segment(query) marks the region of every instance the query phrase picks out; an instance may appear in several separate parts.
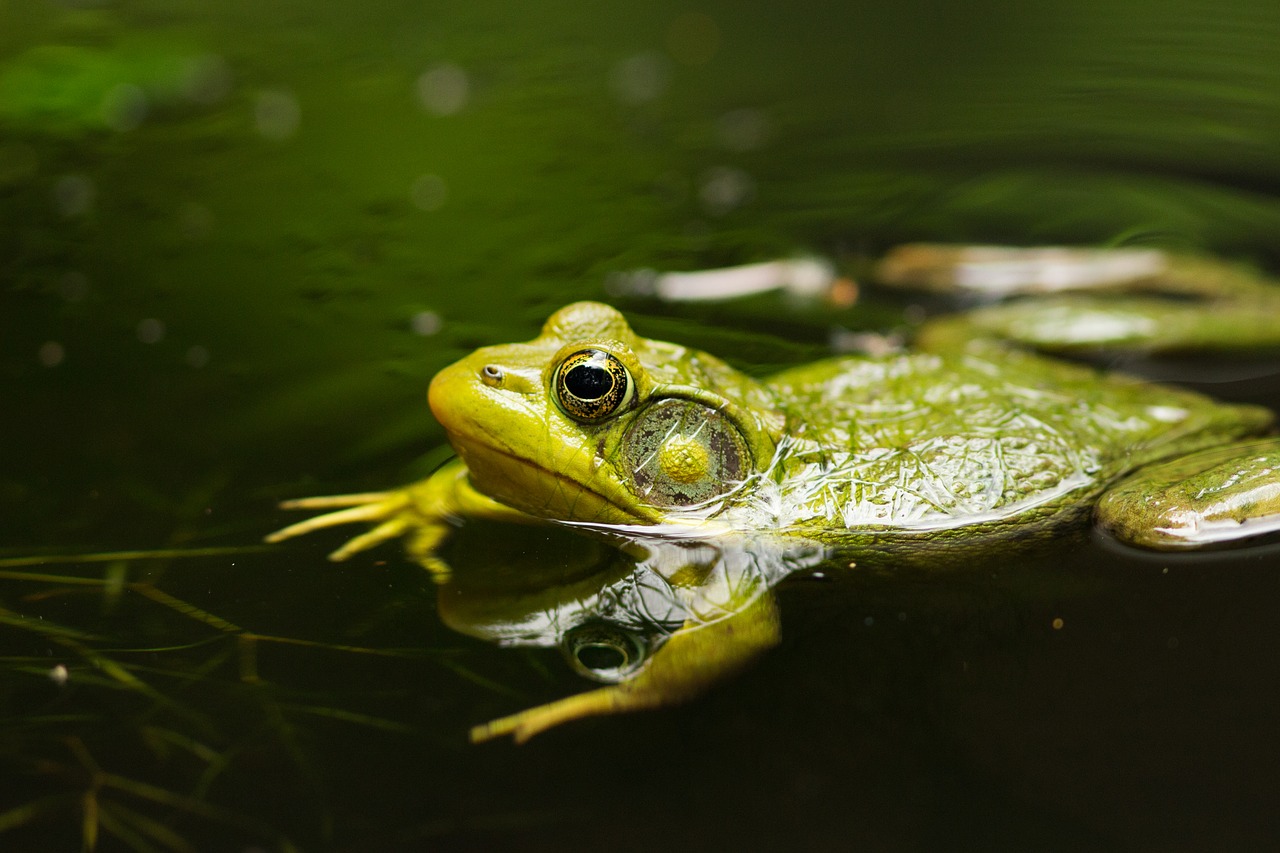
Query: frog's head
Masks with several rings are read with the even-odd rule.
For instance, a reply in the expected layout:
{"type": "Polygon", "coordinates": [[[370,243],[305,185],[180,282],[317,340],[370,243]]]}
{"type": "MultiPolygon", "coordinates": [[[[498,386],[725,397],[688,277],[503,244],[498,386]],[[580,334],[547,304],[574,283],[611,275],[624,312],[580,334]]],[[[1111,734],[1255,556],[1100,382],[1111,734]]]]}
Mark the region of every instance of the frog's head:
{"type": "Polygon", "coordinates": [[[567,306],[550,316],[538,337],[529,342],[482,348],[440,372],[430,384],[429,403],[469,470],[473,486],[501,502],[542,518],[600,523],[656,523],[678,511],[715,512],[724,501],[718,500],[769,464],[784,422],[765,387],[711,356],[676,345],[637,337],[618,311],[601,303],[582,302],[567,306]]]}

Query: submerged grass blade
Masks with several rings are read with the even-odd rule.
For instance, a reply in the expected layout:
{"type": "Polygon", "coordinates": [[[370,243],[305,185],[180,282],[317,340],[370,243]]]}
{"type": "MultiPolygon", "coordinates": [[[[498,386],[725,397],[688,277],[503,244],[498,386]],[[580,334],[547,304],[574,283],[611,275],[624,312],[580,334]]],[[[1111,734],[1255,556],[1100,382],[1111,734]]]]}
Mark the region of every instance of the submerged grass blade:
{"type": "Polygon", "coordinates": [[[48,715],[23,715],[19,717],[0,717],[0,729],[9,735],[28,729],[37,729],[41,727],[79,725],[97,722],[101,718],[94,714],[50,714],[48,715]]]}
{"type": "Polygon", "coordinates": [[[455,674],[470,682],[497,694],[523,701],[528,698],[525,694],[478,674],[464,666],[448,659],[441,659],[441,664],[455,674]]]}
{"type": "Polygon", "coordinates": [[[230,622],[167,593],[147,583],[135,583],[130,586],[136,592],[181,614],[221,631],[229,633],[243,633],[244,629],[230,622]]]}
{"type": "Polygon", "coordinates": [[[141,835],[116,816],[114,808],[104,807],[100,816],[102,828],[109,834],[116,837],[129,849],[135,853],[160,853],[160,848],[156,847],[150,843],[141,835]]]}
{"type": "Polygon", "coordinates": [[[222,756],[218,751],[186,734],[172,729],[154,725],[145,725],[140,727],[140,735],[151,744],[154,750],[161,744],[176,747],[191,754],[207,764],[221,760],[222,756]]]}
{"type": "Polygon", "coordinates": [[[390,647],[383,648],[368,647],[289,637],[245,632],[242,636],[247,640],[359,654],[406,659],[435,659],[442,658],[449,653],[427,649],[390,647]]]}
{"type": "Polygon", "coordinates": [[[151,654],[168,652],[187,651],[219,643],[226,642],[226,637],[219,635],[214,635],[205,638],[187,643],[155,646],[119,647],[104,647],[99,650],[103,653],[118,654],[151,654]]]}
{"type": "Polygon", "coordinates": [[[100,639],[98,636],[61,625],[52,621],[28,617],[2,607],[0,607],[0,624],[33,632],[59,642],[92,641],[100,639]]]}
{"type": "Polygon", "coordinates": [[[133,845],[135,850],[152,850],[163,849],[180,853],[195,853],[196,848],[170,828],[157,820],[142,814],[117,802],[103,803],[101,819],[104,828],[111,831],[123,840],[133,845]],[[159,848],[147,843],[146,837],[158,844],[159,848]]]}
{"type": "Polygon", "coordinates": [[[99,778],[103,788],[109,788],[148,801],[226,825],[236,827],[264,838],[270,838],[284,850],[293,851],[297,850],[290,841],[268,825],[250,817],[199,799],[144,782],[112,773],[103,773],[99,778]]]}
{"type": "Polygon", "coordinates": [[[59,793],[35,799],[0,813],[0,834],[12,830],[44,817],[60,813],[73,806],[77,799],[77,795],[70,793],[59,793]]]}
{"type": "MultiPolygon", "coordinates": [[[[112,681],[118,687],[136,692],[147,697],[160,706],[168,709],[201,726],[207,726],[209,721],[205,717],[179,703],[136,676],[125,666],[89,647],[73,636],[67,636],[62,631],[50,632],[48,622],[36,628],[56,643],[74,652],[107,678],[99,686],[111,686],[112,681]]],[[[77,682],[93,683],[94,679],[90,673],[77,673],[77,682]]],[[[0,608],[0,624],[6,615],[14,616],[0,608]]],[[[23,620],[25,627],[34,627],[27,623],[40,620],[23,620]]]]}
{"type": "Polygon", "coordinates": [[[330,707],[301,705],[281,702],[280,706],[282,710],[302,713],[369,727],[401,734],[412,734],[418,731],[415,727],[376,716],[330,707]]]}
{"type": "Polygon", "coordinates": [[[68,575],[17,571],[0,570],[0,580],[8,580],[58,584],[65,585],[80,585],[103,586],[107,583],[103,578],[93,578],[68,575]]]}
{"type": "Polygon", "coordinates": [[[199,800],[203,799],[213,781],[229,766],[240,746],[222,752],[182,732],[158,726],[148,725],[140,728],[140,734],[157,755],[165,752],[166,747],[174,747],[188,753],[204,763],[206,767],[200,774],[190,795],[199,800]]]}
{"type": "Polygon", "coordinates": [[[98,790],[94,787],[85,792],[82,797],[82,838],[83,850],[87,853],[92,853],[96,850],[99,828],[98,790]]]}
{"type": "Polygon", "coordinates": [[[28,566],[105,562],[122,560],[172,559],[243,555],[262,553],[273,549],[268,545],[252,545],[250,546],[239,546],[122,551],[66,555],[48,555],[0,558],[0,567],[9,568],[28,566]]]}

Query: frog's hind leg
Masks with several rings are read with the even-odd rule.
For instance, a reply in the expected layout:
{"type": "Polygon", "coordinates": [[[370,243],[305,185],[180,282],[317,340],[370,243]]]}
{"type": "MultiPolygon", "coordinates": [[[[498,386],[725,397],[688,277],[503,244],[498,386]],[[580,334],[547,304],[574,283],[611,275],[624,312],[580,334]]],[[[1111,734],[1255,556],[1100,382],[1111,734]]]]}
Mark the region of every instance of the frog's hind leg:
{"type": "Polygon", "coordinates": [[[1166,264],[1163,253],[1156,250],[1106,249],[1067,247],[1021,247],[990,245],[913,243],[895,246],[876,263],[872,275],[876,282],[887,287],[979,296],[990,300],[1024,294],[1119,288],[1160,273],[1166,264]]]}
{"type": "Polygon", "coordinates": [[[1161,550],[1180,550],[1227,543],[1280,531],[1280,437],[1272,437],[1205,451],[1143,469],[1123,481],[1100,500],[1096,512],[1098,523],[1119,539],[1136,546],[1161,550]]]}
{"type": "Polygon", "coordinates": [[[570,721],[591,716],[625,713],[677,704],[695,696],[717,681],[739,670],[764,651],[776,645],[779,639],[779,623],[773,596],[767,591],[755,590],[754,596],[736,604],[740,608],[726,618],[710,623],[689,623],[674,634],[637,675],[624,682],[571,696],[475,727],[470,732],[471,742],[482,742],[509,735],[519,744],[539,733],[570,721]]]}
{"type": "Polygon", "coordinates": [[[996,338],[1051,352],[1088,352],[1102,349],[1154,353],[1261,350],[1280,347],[1280,287],[1276,280],[1250,267],[1220,259],[1147,248],[1020,247],[930,244],[907,244],[887,252],[871,275],[880,286],[952,294],[982,307],[934,318],[919,330],[914,344],[920,348],[935,351],[954,349],[975,337],[996,338]]]}

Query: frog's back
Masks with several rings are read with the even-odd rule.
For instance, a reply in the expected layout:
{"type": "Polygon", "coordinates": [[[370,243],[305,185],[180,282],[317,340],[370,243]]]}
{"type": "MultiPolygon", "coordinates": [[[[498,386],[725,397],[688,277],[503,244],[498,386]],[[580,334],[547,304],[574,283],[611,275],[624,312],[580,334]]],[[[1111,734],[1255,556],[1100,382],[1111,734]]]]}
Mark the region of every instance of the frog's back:
{"type": "Polygon", "coordinates": [[[788,417],[788,438],[775,461],[775,478],[753,499],[752,513],[772,514],[775,526],[842,530],[937,532],[978,524],[1009,527],[1046,520],[1088,505],[1111,480],[1150,461],[1264,430],[1271,416],[1261,408],[1220,404],[1198,394],[1044,358],[994,344],[974,343],[961,352],[946,354],[912,353],[876,358],[840,358],[790,370],[769,381],[788,417]]]}

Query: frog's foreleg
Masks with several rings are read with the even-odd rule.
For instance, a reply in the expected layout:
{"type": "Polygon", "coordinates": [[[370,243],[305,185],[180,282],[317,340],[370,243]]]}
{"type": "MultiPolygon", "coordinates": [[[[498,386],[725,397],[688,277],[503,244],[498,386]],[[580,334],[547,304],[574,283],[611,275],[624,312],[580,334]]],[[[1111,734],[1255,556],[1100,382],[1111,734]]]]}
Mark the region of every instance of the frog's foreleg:
{"type": "Polygon", "coordinates": [[[778,643],[779,626],[775,603],[769,591],[761,591],[740,610],[729,617],[712,623],[687,624],[673,635],[636,676],[626,682],[571,696],[475,727],[470,731],[472,743],[509,735],[519,744],[545,730],[573,720],[595,715],[618,714],[676,704],[692,698],[714,683],[741,669],[759,654],[778,643]]]}
{"type": "Polygon", "coordinates": [[[328,556],[331,560],[341,561],[358,552],[400,535],[408,528],[409,523],[402,513],[410,501],[406,490],[388,492],[312,497],[281,502],[280,508],[290,510],[304,510],[345,508],[335,512],[326,513],[286,527],[265,537],[265,542],[274,543],[330,527],[359,522],[382,522],[374,529],[352,539],[328,556]]]}
{"type": "Polygon", "coordinates": [[[459,460],[454,460],[423,480],[400,489],[385,492],[304,498],[282,502],[282,509],[341,509],[288,526],[266,537],[267,542],[274,543],[329,527],[358,522],[376,523],[374,528],[353,538],[328,556],[331,560],[342,561],[359,552],[407,534],[410,555],[442,581],[449,569],[434,552],[447,538],[456,519],[479,518],[522,523],[538,523],[538,519],[499,503],[475,490],[468,479],[466,466],[459,460]]]}

